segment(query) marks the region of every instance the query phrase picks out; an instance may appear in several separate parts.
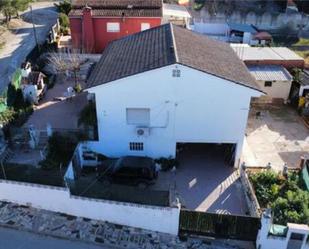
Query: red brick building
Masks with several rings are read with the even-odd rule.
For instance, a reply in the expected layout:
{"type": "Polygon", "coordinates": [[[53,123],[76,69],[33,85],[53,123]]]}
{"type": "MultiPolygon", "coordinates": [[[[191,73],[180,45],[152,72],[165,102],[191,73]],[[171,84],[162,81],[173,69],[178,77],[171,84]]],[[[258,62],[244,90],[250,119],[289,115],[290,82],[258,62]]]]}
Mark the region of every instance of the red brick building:
{"type": "Polygon", "coordinates": [[[128,35],[136,33],[146,29],[161,25],[163,8],[162,0],[72,0],[72,9],[69,15],[73,49],[78,49],[83,52],[96,53],[101,53],[107,45],[110,42],[128,35]]]}

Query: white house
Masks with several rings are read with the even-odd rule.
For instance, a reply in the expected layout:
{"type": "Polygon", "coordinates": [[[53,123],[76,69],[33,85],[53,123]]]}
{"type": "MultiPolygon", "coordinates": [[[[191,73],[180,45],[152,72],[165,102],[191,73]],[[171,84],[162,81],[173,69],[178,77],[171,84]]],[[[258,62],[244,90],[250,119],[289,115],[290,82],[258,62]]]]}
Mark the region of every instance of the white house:
{"type": "Polygon", "coordinates": [[[236,145],[235,160],[235,165],[237,165],[242,147],[251,97],[258,97],[263,94],[244,64],[237,56],[228,44],[210,39],[204,36],[176,26],[171,24],[166,24],[161,26],[112,42],[104,52],[100,60],[92,72],[88,81],[89,86],[88,91],[95,95],[98,124],[99,141],[91,144],[92,150],[111,156],[136,155],[144,155],[156,158],[161,157],[175,157],[178,143],[190,143],[231,144],[236,145]]]}

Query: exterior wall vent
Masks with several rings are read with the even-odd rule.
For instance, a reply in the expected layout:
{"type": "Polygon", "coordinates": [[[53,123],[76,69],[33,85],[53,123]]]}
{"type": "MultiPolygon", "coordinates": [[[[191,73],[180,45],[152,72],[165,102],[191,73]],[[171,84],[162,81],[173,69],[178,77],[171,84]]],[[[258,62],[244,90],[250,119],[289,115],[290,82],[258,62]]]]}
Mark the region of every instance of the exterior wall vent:
{"type": "Polygon", "coordinates": [[[181,70],[179,69],[173,69],[172,74],[173,77],[181,77],[181,70]]]}

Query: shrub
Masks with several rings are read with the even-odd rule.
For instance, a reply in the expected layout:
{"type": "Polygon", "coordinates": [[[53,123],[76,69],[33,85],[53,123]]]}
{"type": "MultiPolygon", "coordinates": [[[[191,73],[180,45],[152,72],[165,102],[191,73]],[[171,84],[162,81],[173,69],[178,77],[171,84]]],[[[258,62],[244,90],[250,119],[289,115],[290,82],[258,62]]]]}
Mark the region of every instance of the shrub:
{"type": "Polygon", "coordinates": [[[74,85],[74,91],[78,93],[82,92],[82,87],[80,83],[78,83],[78,85],[77,83],[75,87],[74,85]]]}
{"type": "Polygon", "coordinates": [[[309,224],[309,192],[302,189],[301,178],[299,177],[299,173],[293,172],[294,173],[289,173],[286,179],[281,175],[272,171],[273,170],[267,170],[267,171],[256,173],[249,176],[255,190],[256,196],[262,208],[271,207],[274,213],[274,222],[278,224],[286,225],[287,222],[309,224]]]}
{"type": "Polygon", "coordinates": [[[68,34],[69,24],[69,19],[67,15],[63,13],[60,13],[59,18],[60,27],[61,31],[60,29],[61,33],[62,33],[66,35],[68,34]]]}
{"type": "Polygon", "coordinates": [[[155,160],[155,162],[161,165],[161,167],[162,171],[166,171],[170,170],[174,167],[178,168],[177,167],[179,166],[179,162],[174,158],[168,157],[170,158],[166,158],[162,157],[160,158],[155,160]]]}
{"type": "Polygon", "coordinates": [[[78,123],[79,126],[83,124],[83,125],[90,126],[95,126],[97,125],[96,108],[95,103],[91,102],[80,112],[79,116],[78,123]]]}
{"type": "Polygon", "coordinates": [[[72,7],[70,1],[66,0],[65,1],[58,3],[60,4],[55,4],[56,7],[59,13],[63,13],[67,15],[68,15],[72,7]]]}
{"type": "Polygon", "coordinates": [[[49,138],[48,145],[48,153],[45,160],[41,161],[39,164],[41,165],[42,169],[51,169],[59,167],[61,163],[63,167],[66,167],[69,163],[73,155],[75,149],[78,143],[77,138],[67,135],[63,134],[55,133],[49,138]]]}

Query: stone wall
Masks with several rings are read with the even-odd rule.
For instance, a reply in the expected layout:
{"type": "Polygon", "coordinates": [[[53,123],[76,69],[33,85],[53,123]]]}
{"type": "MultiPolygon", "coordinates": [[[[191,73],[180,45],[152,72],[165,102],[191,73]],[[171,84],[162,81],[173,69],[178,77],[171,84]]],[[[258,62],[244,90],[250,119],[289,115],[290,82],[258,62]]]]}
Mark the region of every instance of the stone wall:
{"type": "Polygon", "coordinates": [[[288,27],[297,32],[301,29],[309,32],[309,15],[302,14],[297,12],[293,13],[283,13],[277,14],[275,13],[265,12],[261,14],[257,14],[253,12],[246,13],[242,13],[238,11],[234,11],[230,16],[222,12],[218,12],[215,16],[211,16],[205,8],[198,12],[194,12],[194,23],[224,23],[228,22],[235,23],[251,24],[255,25],[258,29],[273,31],[287,27],[288,27]]]}

